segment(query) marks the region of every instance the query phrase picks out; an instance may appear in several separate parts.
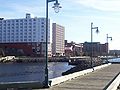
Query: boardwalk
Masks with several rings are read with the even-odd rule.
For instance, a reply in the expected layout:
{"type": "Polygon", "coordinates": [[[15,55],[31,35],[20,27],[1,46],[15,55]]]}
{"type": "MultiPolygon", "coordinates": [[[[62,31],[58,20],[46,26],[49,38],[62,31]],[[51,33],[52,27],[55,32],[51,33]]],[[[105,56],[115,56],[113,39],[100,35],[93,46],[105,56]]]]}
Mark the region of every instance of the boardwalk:
{"type": "Polygon", "coordinates": [[[49,89],[38,89],[41,90],[103,90],[109,83],[120,71],[120,64],[113,64],[109,66],[99,70],[95,71],[84,76],[81,76],[69,81],[67,81],[58,85],[50,87],[49,89]]]}

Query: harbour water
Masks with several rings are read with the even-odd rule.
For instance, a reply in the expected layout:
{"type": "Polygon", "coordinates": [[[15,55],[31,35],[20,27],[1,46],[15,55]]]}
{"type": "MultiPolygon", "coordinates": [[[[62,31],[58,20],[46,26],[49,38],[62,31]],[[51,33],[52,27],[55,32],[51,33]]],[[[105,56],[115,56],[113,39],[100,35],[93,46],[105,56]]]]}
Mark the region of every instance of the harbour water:
{"type": "MultiPolygon", "coordinates": [[[[43,63],[13,63],[3,64],[4,63],[0,64],[0,83],[11,82],[17,82],[32,81],[39,81],[43,82],[44,81],[45,73],[45,64],[43,63]]],[[[48,62],[49,78],[49,79],[61,76],[62,72],[64,72],[68,70],[72,67],[74,67],[70,65],[69,66],[67,62],[50,62],[49,64],[48,62]]]]}
{"type": "Polygon", "coordinates": [[[117,63],[115,62],[120,63],[120,58],[115,58],[117,59],[111,59],[107,61],[115,63],[117,63]]]}

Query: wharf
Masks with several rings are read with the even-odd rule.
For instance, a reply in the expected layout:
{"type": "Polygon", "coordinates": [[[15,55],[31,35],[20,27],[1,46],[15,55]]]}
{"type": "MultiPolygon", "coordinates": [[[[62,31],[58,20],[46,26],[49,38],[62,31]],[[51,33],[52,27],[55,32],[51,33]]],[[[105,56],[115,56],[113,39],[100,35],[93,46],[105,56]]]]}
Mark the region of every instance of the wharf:
{"type": "Polygon", "coordinates": [[[115,86],[114,84],[118,83],[119,86],[120,82],[120,64],[113,64],[111,65],[110,65],[101,69],[97,70],[95,70],[95,71],[85,75],[81,76],[78,77],[68,81],[62,83],[54,86],[49,87],[51,88],[45,89],[34,89],[37,90],[116,90],[114,89],[110,89],[110,88],[115,86]],[[114,82],[117,76],[119,76],[118,80],[114,83],[113,84],[113,80],[114,82]]]}

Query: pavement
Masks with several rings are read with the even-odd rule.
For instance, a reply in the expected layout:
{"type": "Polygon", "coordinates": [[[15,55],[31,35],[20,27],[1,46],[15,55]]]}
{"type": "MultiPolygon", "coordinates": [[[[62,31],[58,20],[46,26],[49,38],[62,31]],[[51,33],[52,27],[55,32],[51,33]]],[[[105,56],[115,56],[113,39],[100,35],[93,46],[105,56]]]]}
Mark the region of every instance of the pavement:
{"type": "Polygon", "coordinates": [[[109,67],[105,67],[101,69],[95,71],[91,73],[85,74],[87,75],[80,76],[76,78],[65,82],[55,86],[51,86],[50,88],[46,89],[33,89],[36,90],[103,90],[111,81],[120,71],[120,64],[113,64],[111,65],[107,66],[109,67]]]}

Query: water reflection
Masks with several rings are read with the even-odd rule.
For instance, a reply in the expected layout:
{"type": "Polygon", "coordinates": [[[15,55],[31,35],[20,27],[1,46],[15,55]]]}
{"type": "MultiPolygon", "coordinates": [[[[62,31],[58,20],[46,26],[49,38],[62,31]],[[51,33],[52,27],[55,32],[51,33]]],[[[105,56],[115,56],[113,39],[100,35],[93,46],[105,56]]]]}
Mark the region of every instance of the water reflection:
{"type": "MultiPolygon", "coordinates": [[[[39,81],[43,82],[44,81],[45,67],[45,63],[15,63],[11,64],[0,64],[0,82],[16,82],[31,81],[39,81]]],[[[63,62],[63,63],[58,62],[60,63],[58,63],[54,62],[52,63],[48,63],[49,74],[49,78],[53,78],[61,76],[62,72],[63,72],[71,68],[73,66],[68,66],[68,63],[63,62]]]]}

